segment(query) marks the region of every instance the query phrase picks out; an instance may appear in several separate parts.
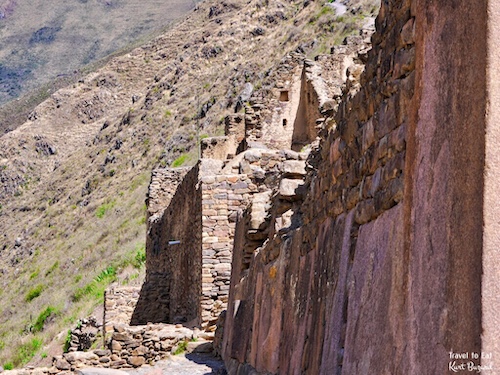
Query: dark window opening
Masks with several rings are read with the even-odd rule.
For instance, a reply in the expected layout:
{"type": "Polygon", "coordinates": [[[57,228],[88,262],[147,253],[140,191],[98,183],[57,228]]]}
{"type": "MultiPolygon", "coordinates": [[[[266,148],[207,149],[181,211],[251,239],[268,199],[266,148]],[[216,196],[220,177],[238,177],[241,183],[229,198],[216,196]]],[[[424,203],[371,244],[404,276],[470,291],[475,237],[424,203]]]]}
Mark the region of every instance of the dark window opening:
{"type": "Polygon", "coordinates": [[[280,96],[279,100],[282,102],[286,102],[289,101],[289,92],[287,91],[282,91],[280,92],[280,96]]]}

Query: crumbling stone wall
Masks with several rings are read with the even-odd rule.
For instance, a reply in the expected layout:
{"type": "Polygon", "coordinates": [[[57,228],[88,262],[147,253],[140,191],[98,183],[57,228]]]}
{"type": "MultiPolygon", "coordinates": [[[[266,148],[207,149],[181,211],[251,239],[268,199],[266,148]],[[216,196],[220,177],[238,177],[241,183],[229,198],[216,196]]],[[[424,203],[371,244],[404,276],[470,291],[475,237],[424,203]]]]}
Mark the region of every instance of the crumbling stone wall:
{"type": "Polygon", "coordinates": [[[148,189],[147,201],[148,219],[152,216],[162,213],[165,208],[167,208],[176,191],[178,186],[182,181],[184,177],[191,168],[159,168],[152,171],[151,180],[148,189]]]}
{"type": "Polygon", "coordinates": [[[300,99],[297,111],[293,124],[292,138],[290,147],[292,150],[299,151],[306,145],[312,143],[315,139],[317,134],[316,125],[316,120],[321,118],[319,98],[318,97],[318,93],[314,88],[310,76],[312,72],[310,68],[315,65],[311,62],[306,61],[302,74],[301,80],[300,99]]]}
{"type": "Polygon", "coordinates": [[[122,324],[129,324],[136,306],[140,293],[140,288],[136,287],[122,287],[112,286],[106,290],[104,301],[103,323],[107,329],[108,322],[115,324],[119,323],[122,324]]]}
{"type": "Polygon", "coordinates": [[[202,192],[198,180],[198,173],[199,169],[197,165],[186,174],[163,213],[154,217],[149,221],[146,245],[146,278],[141,290],[140,297],[131,321],[132,325],[160,322],[176,323],[193,321],[199,323],[201,316],[200,304],[202,257],[201,233],[202,223],[201,206],[202,192]]]}

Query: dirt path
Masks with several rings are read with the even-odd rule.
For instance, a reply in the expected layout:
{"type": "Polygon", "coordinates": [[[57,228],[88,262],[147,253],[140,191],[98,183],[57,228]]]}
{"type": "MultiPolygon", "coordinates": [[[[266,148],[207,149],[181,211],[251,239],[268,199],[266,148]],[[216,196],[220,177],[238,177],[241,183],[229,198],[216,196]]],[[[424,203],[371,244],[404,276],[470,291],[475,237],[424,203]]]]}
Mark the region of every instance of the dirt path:
{"type": "Polygon", "coordinates": [[[222,375],[226,374],[223,361],[209,354],[201,354],[192,353],[190,354],[173,356],[169,359],[160,361],[153,366],[143,366],[134,370],[126,371],[131,375],[211,375],[222,375]]]}

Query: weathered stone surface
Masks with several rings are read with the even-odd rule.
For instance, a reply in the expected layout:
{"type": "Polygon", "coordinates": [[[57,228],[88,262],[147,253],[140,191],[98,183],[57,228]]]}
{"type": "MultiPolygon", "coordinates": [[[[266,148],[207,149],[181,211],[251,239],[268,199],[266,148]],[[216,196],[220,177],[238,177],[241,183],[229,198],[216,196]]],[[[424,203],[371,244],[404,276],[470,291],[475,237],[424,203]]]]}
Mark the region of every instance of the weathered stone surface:
{"type": "Polygon", "coordinates": [[[282,163],[282,169],[284,176],[290,178],[290,177],[295,178],[301,178],[306,175],[305,165],[305,161],[293,160],[287,160],[282,163]]]}
{"type": "Polygon", "coordinates": [[[211,342],[202,341],[199,341],[195,342],[188,342],[186,349],[187,353],[194,353],[192,352],[199,353],[211,353],[213,350],[213,346],[211,342]]]}
{"type": "Polygon", "coordinates": [[[98,356],[92,352],[70,352],[72,353],[67,353],[63,355],[65,360],[66,360],[71,363],[76,362],[81,362],[93,360],[98,360],[98,356]]]}
{"type": "Polygon", "coordinates": [[[303,196],[303,192],[301,188],[304,184],[303,180],[289,179],[282,179],[279,188],[279,192],[280,198],[287,200],[295,200],[299,199],[303,196]]]}
{"type": "Polygon", "coordinates": [[[145,362],[145,361],[144,357],[140,356],[132,356],[128,358],[127,362],[131,365],[135,367],[137,367],[142,366],[145,362]]]}
{"type": "Polygon", "coordinates": [[[71,368],[71,366],[69,362],[62,358],[55,358],[54,365],[58,370],[70,370],[71,368]]]}

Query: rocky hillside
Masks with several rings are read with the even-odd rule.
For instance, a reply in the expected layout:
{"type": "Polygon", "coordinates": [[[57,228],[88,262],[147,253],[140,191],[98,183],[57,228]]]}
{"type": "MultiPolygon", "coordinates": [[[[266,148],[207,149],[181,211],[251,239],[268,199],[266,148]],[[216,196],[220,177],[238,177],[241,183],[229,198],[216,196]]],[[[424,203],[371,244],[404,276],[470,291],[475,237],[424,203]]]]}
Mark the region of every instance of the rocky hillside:
{"type": "Polygon", "coordinates": [[[20,95],[49,82],[56,77],[74,76],[81,67],[104,57],[141,39],[165,27],[194,7],[195,2],[191,0],[162,1],[152,0],[141,2],[127,0],[123,1],[109,0],[81,0],[69,2],[61,1],[32,1],[0,0],[0,75],[0,104],[16,98],[20,95]]]}
{"type": "Polygon", "coordinates": [[[357,33],[361,25],[372,22],[377,2],[365,0],[334,4],[312,1],[227,0],[203,2],[173,29],[149,43],[109,62],[102,68],[84,77],[74,84],[58,91],[30,112],[28,120],[15,130],[0,137],[0,300],[0,364],[16,366],[48,355],[45,345],[56,337],[62,349],[66,329],[79,318],[88,315],[101,300],[104,287],[111,282],[134,284],[141,280],[144,260],[145,200],[151,169],[156,166],[179,166],[192,164],[198,157],[198,141],[204,137],[223,134],[225,116],[242,108],[250,90],[268,94],[275,83],[272,78],[279,61],[291,50],[313,57],[342,42],[346,35],[357,33]]]}

